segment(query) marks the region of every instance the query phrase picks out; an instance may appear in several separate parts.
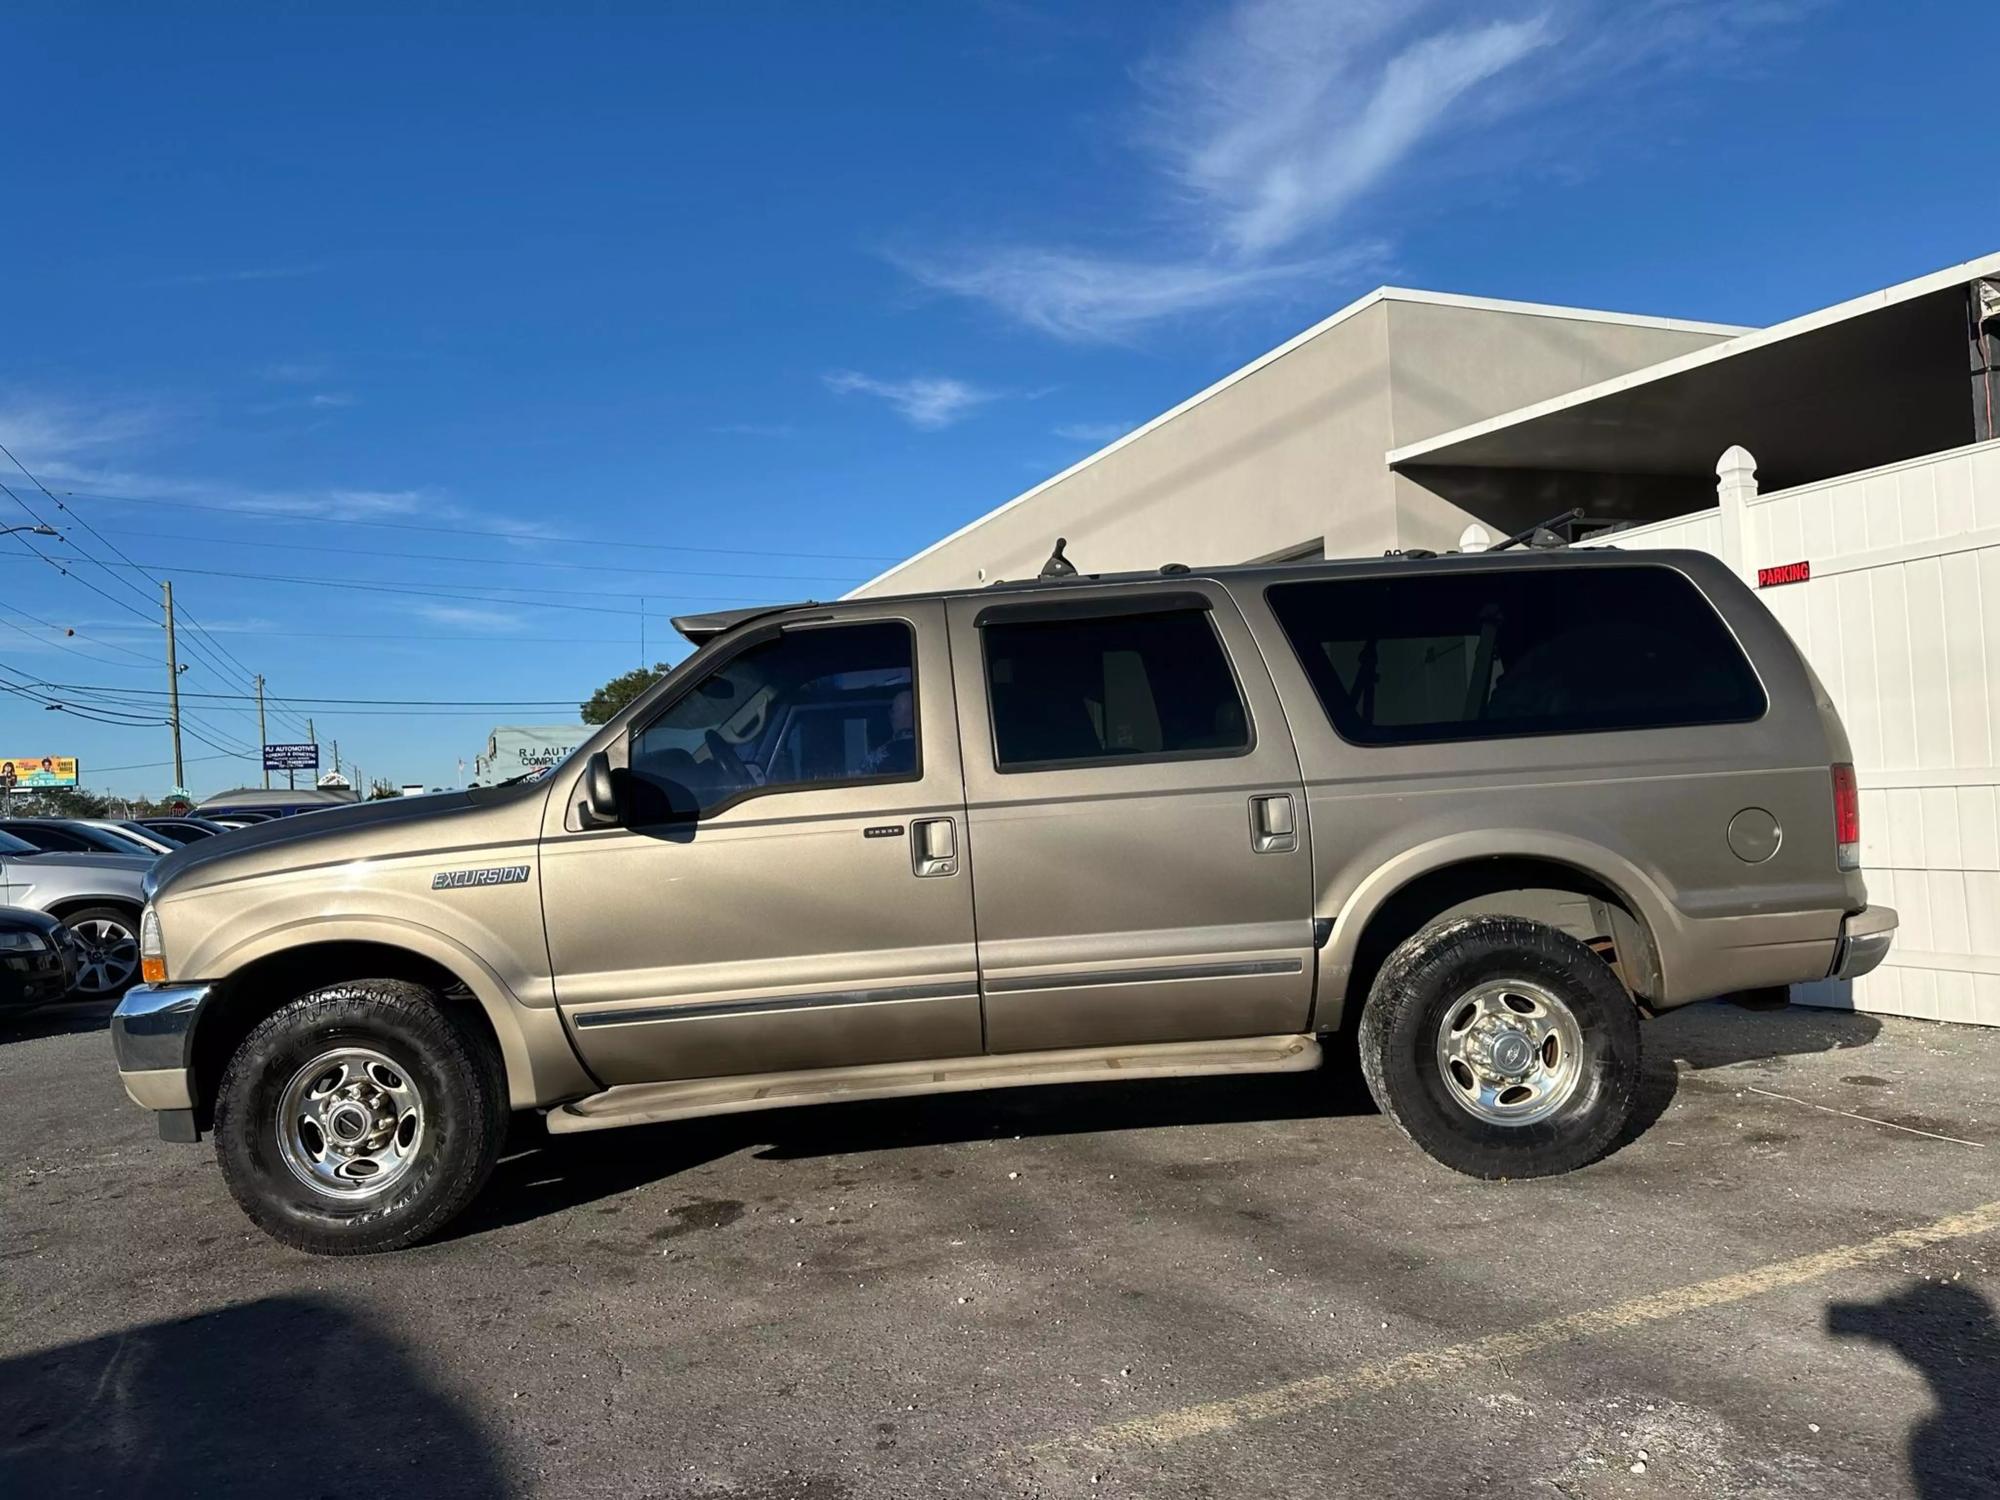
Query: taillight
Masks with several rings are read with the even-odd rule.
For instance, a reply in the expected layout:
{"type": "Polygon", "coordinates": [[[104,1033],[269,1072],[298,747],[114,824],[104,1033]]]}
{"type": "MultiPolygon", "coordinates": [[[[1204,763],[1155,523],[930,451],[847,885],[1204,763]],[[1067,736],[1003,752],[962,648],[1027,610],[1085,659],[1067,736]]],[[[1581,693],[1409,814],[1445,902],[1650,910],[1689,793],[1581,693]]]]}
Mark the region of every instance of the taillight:
{"type": "Polygon", "coordinates": [[[1860,809],[1857,778],[1852,764],[1837,764],[1831,767],[1837,866],[1842,871],[1860,868],[1860,809]]]}

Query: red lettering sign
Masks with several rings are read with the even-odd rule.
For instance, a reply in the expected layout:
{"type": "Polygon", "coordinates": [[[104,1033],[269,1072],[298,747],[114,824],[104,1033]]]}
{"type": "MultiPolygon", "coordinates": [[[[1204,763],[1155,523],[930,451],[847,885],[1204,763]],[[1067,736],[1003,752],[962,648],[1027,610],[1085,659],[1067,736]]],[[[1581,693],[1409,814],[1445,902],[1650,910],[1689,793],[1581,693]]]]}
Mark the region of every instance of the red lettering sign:
{"type": "Polygon", "coordinates": [[[1793,563],[1759,568],[1758,573],[1758,588],[1764,588],[1811,581],[1811,565],[1808,560],[1793,563]]]}

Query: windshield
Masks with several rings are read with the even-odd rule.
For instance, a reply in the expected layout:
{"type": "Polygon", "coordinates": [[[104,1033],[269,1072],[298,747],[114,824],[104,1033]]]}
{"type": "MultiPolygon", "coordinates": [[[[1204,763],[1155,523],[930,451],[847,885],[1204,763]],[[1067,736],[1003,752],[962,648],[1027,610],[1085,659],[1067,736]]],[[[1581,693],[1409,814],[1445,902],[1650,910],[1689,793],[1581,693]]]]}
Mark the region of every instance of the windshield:
{"type": "Polygon", "coordinates": [[[8,833],[0,832],[0,854],[15,855],[31,855],[41,852],[26,842],[8,833]]]}

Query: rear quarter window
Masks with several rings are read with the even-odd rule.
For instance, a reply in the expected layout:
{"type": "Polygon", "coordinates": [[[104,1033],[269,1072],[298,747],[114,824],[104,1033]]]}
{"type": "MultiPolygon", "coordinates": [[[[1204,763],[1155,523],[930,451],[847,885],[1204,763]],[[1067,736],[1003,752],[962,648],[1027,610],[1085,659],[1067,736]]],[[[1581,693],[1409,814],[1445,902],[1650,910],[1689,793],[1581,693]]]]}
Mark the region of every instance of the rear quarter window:
{"type": "Polygon", "coordinates": [[[1736,639],[1698,588],[1683,575],[1657,565],[1315,580],[1271,585],[1266,597],[1337,733],[1357,745],[1394,745],[1707,725],[1755,720],[1768,706],[1761,685],[1736,639]]]}

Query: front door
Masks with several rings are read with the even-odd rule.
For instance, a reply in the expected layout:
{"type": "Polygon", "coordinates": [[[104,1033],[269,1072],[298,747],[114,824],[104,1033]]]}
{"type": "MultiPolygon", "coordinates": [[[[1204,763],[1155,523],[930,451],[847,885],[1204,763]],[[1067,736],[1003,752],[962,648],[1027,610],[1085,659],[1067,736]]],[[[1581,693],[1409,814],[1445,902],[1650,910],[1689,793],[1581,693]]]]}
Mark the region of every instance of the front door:
{"type": "Polygon", "coordinates": [[[947,605],[966,769],[969,835],[989,1052],[1286,1034],[1308,1025],[1314,972],[1311,872],[1299,763],[1270,678],[1233,602],[1220,586],[1192,578],[1178,585],[1116,588],[1077,584],[1010,599],[959,599],[947,605]]]}
{"type": "Polygon", "coordinates": [[[636,719],[614,755],[625,826],[585,831],[574,813],[581,766],[568,766],[551,800],[540,863],[557,1000],[588,1066],[607,1085],[979,1054],[981,1037],[961,773],[942,606],[924,602],[850,610],[725,642],[678,690],[636,719]]]}

